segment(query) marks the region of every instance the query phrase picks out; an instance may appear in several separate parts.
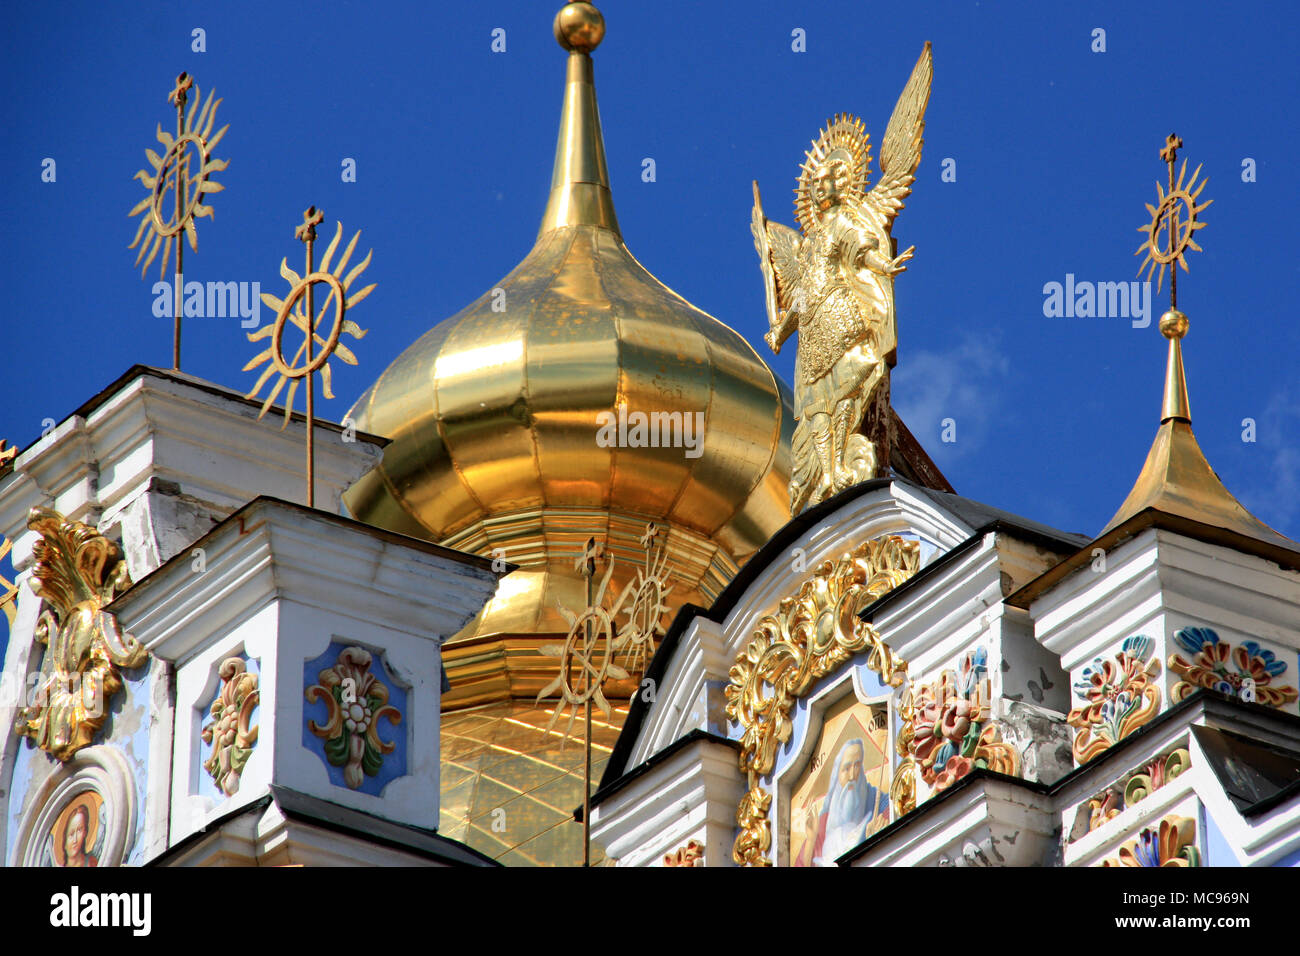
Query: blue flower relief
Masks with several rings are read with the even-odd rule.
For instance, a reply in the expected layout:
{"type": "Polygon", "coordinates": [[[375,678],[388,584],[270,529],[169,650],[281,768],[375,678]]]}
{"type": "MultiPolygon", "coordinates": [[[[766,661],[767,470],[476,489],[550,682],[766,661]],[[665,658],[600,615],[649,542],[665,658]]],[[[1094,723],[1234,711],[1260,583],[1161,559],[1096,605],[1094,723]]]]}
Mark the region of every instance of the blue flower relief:
{"type": "Polygon", "coordinates": [[[1183,678],[1170,692],[1174,700],[1181,700],[1201,686],[1231,696],[1237,696],[1248,702],[1280,707],[1293,703],[1300,694],[1294,687],[1273,682],[1287,671],[1288,665],[1255,640],[1246,640],[1237,645],[1221,640],[1213,629],[1206,627],[1188,627],[1177,630],[1173,642],[1188,655],[1174,654],[1169,659],[1169,668],[1183,678]]]}

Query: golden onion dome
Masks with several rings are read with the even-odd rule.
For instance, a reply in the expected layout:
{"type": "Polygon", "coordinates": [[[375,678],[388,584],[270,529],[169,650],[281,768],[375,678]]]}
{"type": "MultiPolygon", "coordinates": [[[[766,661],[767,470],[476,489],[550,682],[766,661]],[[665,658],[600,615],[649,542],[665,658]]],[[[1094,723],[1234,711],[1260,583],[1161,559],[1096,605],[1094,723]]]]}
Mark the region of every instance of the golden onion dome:
{"type": "MultiPolygon", "coordinates": [[[[359,428],[391,438],[381,464],[348,491],[346,505],[361,520],[479,554],[499,556],[521,568],[502,580],[498,594],[458,639],[567,632],[556,602],[579,612],[587,599],[573,561],[591,535],[615,557],[613,588],[632,578],[644,555],[639,541],[648,522],[655,522],[667,550],[673,586],[668,602],[673,612],[685,601],[708,605],[747,558],[790,518],[787,501],[792,411],[789,391],[742,336],[667,288],[637,261],[623,242],[613,207],[589,55],[604,35],[603,18],[587,3],[569,3],[555,19],[556,38],[569,53],[562,113],[550,195],[536,243],[524,260],[474,303],[427,331],[392,363],[349,413],[359,428]]],[[[512,696],[524,696],[546,683],[511,679],[512,696]]]]}

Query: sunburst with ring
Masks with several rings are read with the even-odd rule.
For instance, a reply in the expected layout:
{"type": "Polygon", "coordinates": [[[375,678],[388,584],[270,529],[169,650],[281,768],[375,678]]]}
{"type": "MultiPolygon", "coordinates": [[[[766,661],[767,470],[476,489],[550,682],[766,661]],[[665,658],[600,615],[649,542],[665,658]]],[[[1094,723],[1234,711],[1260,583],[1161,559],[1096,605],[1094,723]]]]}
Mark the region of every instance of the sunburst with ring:
{"type": "Polygon", "coordinates": [[[161,249],[160,275],[165,275],[171,252],[170,240],[183,231],[191,249],[197,251],[196,218],[213,216],[213,208],[203,203],[204,196],[223,190],[224,186],[212,179],[212,174],[226,169],[230,161],[212,158],[211,154],[227,131],[229,123],[213,135],[217,110],[222,102],[211,88],[205,104],[199,89],[183,71],[167,99],[178,109],[178,133],[174,135],[157,126],[156,139],[164,149],[162,156],[147,147],[146,156],[153,170],[140,169],[135,175],[150,192],[134,206],[127,216],[142,215],[135,238],[128,248],[140,247],[135,265],[141,265],[142,276],[161,249]],[[164,197],[169,193],[174,197],[175,205],[166,219],[163,213],[164,197]],[[195,98],[186,117],[183,110],[192,87],[195,98]],[[197,155],[197,172],[192,172],[190,149],[197,155]]]}
{"type": "Polygon", "coordinates": [[[1201,212],[1212,203],[1212,199],[1197,205],[1197,200],[1208,183],[1208,178],[1197,182],[1202,166],[1198,165],[1190,178],[1186,178],[1187,162],[1185,158],[1175,182],[1174,167],[1177,151],[1182,145],[1181,139],[1171,133],[1159,155],[1169,164],[1169,186],[1168,191],[1157,181],[1158,205],[1144,204],[1152,218],[1149,224],[1137,227],[1147,238],[1134,254],[1147,253],[1137,272],[1139,277],[1147,270],[1147,282],[1153,274],[1157,277],[1157,295],[1160,291],[1166,267],[1171,270],[1171,286],[1176,280],[1175,263],[1186,272],[1190,271],[1185,256],[1186,250],[1203,251],[1195,240],[1195,233],[1207,225],[1199,219],[1201,212]]]}
{"type": "MultiPolygon", "coordinates": [[[[284,404],[283,431],[291,418],[295,395],[301,378],[318,371],[321,378],[323,398],[333,399],[330,358],[336,356],[344,363],[355,366],[359,363],[355,354],[339,340],[345,333],[360,341],[367,333],[345,315],[377,287],[373,283],[351,294],[351,285],[370,264],[373,250],[344,277],[344,272],[360,237],[358,230],[331,271],[331,261],[344,232],[340,221],[318,268],[309,267],[309,275],[301,276],[282,259],[280,274],[290,285],[290,293],[284,300],[270,293],[261,293],[262,303],[276,311],[276,321],[246,336],[251,343],[271,338],[270,345],[251,359],[241,371],[250,371],[269,361],[246,398],[254,398],[270,378],[278,372],[279,378],[264,401],[258,417],[264,416],[288,382],[289,388],[284,404]],[[324,303],[309,323],[305,309],[308,288],[315,284],[328,285],[329,292],[324,303]],[[283,335],[286,322],[291,322],[305,337],[290,362],[283,358],[283,335]],[[316,332],[332,302],[335,306],[335,315],[327,337],[316,332]],[[298,364],[308,352],[308,324],[312,344],[321,346],[303,365],[298,364]]],[[[304,225],[298,227],[297,237],[311,243],[315,237],[314,226],[324,218],[314,207],[306,211],[304,225]]]]}

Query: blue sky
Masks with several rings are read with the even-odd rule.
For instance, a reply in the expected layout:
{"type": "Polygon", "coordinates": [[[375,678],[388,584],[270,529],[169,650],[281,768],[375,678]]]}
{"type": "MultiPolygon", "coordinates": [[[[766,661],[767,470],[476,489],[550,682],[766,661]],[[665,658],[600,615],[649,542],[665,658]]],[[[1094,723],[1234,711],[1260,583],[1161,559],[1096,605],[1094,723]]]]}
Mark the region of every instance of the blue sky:
{"type": "MultiPolygon", "coordinates": [[[[665,284],[743,333],[789,382],[795,350],[774,358],[766,349],[762,284],[748,228],[752,178],[760,182],[769,216],[794,224],[788,200],[804,150],[831,113],[862,115],[877,149],[890,112],[925,39],[934,42],[935,77],[919,179],[893,234],[917,254],[896,284],[899,340],[894,405],[961,494],[1073,531],[1096,534],[1126,496],[1157,427],[1165,350],[1155,325],[1137,330],[1127,318],[1045,318],[1045,282],[1134,280],[1140,226],[1164,171],[1156,152],[1176,130],[1215,198],[1179,296],[1192,328],[1184,343],[1195,433],[1226,485],[1257,515],[1291,537],[1300,537],[1300,388],[1293,383],[1300,332],[1284,306],[1300,269],[1297,90],[1292,5],[948,3],[875,6],[854,2],[722,4],[607,0],[607,37],[595,56],[597,85],[616,206],[627,245],[665,284]],[[942,418],[956,419],[957,442],[940,442],[942,418]],[[1257,442],[1242,442],[1242,419],[1256,420],[1257,442]],[[641,181],[644,158],[655,159],[656,182],[641,181]],[[955,160],[956,181],[940,181],[944,158],[955,160]],[[806,52],[792,51],[792,30],[806,31],[806,52]],[[1092,52],[1094,29],[1105,29],[1105,52],[1092,52]],[[1242,182],[1244,159],[1254,159],[1256,182],[1242,182]]],[[[317,409],[335,420],[411,340],[494,285],[530,249],[547,196],[565,64],[549,28],[558,1],[467,3],[88,3],[24,4],[10,12],[3,38],[0,163],[0,259],[5,265],[6,384],[0,435],[22,448],[135,362],[170,366],[170,320],[152,316],[157,263],[140,279],[127,212],[145,192],[134,179],[158,123],[175,124],[166,94],[182,68],[223,98],[218,121],[232,124],[216,155],[232,160],[186,267],[187,280],[255,281],[280,294],[279,259],[302,256],[292,230],[313,202],[375,252],[367,277],[380,285],[354,316],[370,334],[355,346],[360,368],[336,365],[336,400],[317,409]],[[41,182],[44,158],[56,160],[56,182],[41,182]],[[505,29],[506,52],[491,52],[493,29],[505,29]],[[341,181],[341,163],[356,160],[357,182],[341,181]],[[191,51],[193,29],[205,30],[206,52],[191,51]]],[[[257,377],[239,370],[254,352],[236,318],[187,321],[183,370],[241,390],[257,377]]]]}

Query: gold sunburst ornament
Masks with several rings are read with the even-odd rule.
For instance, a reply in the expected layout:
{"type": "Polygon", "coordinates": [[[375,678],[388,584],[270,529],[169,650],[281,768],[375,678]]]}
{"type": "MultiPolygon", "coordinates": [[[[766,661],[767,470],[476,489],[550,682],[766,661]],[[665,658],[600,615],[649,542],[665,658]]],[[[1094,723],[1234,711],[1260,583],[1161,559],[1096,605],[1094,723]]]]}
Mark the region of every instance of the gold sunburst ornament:
{"type": "Polygon", "coordinates": [[[667,598],[673,588],[668,582],[668,564],[666,550],[661,544],[656,552],[655,547],[660,532],[654,523],[649,523],[640,542],[645,551],[644,563],[624,593],[627,599],[620,598],[620,605],[626,603],[627,620],[619,629],[615,646],[622,651],[628,672],[643,673],[657,647],[657,639],[665,635],[663,617],[669,609],[667,598]]]}
{"type": "Polygon", "coordinates": [[[188,74],[181,71],[167,100],[177,108],[177,133],[173,136],[158,125],[156,137],[165,150],[161,156],[152,149],[145,149],[152,170],[140,169],[135,175],[150,192],[127,215],[142,216],[135,238],[128,248],[140,246],[135,265],[141,265],[142,277],[161,249],[160,278],[165,276],[173,245],[175,249],[173,301],[174,334],[173,347],[173,367],[179,371],[183,279],[181,233],[185,235],[192,251],[197,251],[196,218],[213,216],[212,208],[203,203],[204,196],[223,190],[224,186],[212,179],[212,175],[228,168],[229,160],[212,159],[212,152],[225,134],[228,124],[213,135],[217,109],[221,102],[211,89],[206,102],[188,74]],[[194,97],[187,116],[185,109],[192,88],[194,97]],[[169,212],[163,213],[169,195],[172,203],[169,212]]]}
{"type": "Polygon", "coordinates": [[[541,654],[560,658],[559,674],[537,696],[538,701],[558,691],[562,694],[546,730],[553,728],[562,712],[573,706],[565,734],[566,740],[580,706],[584,715],[584,759],[583,866],[590,866],[591,722],[591,707],[593,700],[608,717],[613,711],[602,690],[606,679],[626,679],[629,674],[612,660],[618,648],[614,632],[613,620],[628,590],[624,590],[613,608],[608,611],[604,606],[604,598],[613,573],[613,560],[609,561],[598,589],[593,587],[596,562],[605,552],[593,537],[588,539],[586,546],[575,562],[575,568],[586,578],[587,606],[580,615],[575,615],[561,604],[558,609],[570,626],[563,645],[546,645],[539,649],[541,654]]]}
{"type": "Polygon", "coordinates": [[[330,358],[335,356],[348,365],[358,365],[355,354],[339,340],[344,333],[360,341],[367,333],[345,315],[377,287],[373,283],[352,294],[349,287],[371,263],[372,251],[344,276],[345,271],[361,235],[358,230],[331,271],[331,263],[344,231],[340,221],[317,270],[314,264],[315,226],[323,221],[323,214],[313,206],[304,211],[302,224],[295,229],[295,237],[306,244],[306,272],[301,278],[282,258],[280,274],[292,287],[284,300],[269,293],[261,293],[262,303],[277,311],[275,322],[247,335],[251,343],[271,339],[269,346],[244,365],[245,372],[269,362],[246,397],[253,399],[274,374],[280,376],[263,403],[258,419],[264,416],[285,386],[290,385],[284,403],[283,431],[291,417],[300,378],[306,381],[307,505],[314,508],[314,375],[319,371],[322,382],[322,396],[333,399],[330,358]],[[303,335],[303,341],[291,360],[286,361],[283,350],[286,324],[291,322],[303,335]],[[313,288],[320,283],[330,289],[319,313],[315,310],[313,288]],[[333,303],[334,317],[327,336],[317,331],[333,303]]]}
{"type": "Polygon", "coordinates": [[[1198,217],[1214,200],[1208,200],[1197,206],[1197,201],[1209,178],[1196,182],[1202,167],[1198,164],[1190,179],[1186,179],[1186,158],[1175,181],[1175,166],[1177,151],[1184,144],[1176,134],[1170,134],[1159,156],[1168,163],[1168,191],[1157,182],[1158,205],[1145,204],[1152,218],[1150,223],[1137,228],[1148,237],[1134,254],[1148,253],[1137,271],[1139,278],[1146,269],[1148,282],[1153,274],[1157,279],[1157,294],[1161,289],[1165,268],[1169,267],[1171,279],[1171,308],[1176,308],[1177,266],[1189,272],[1186,257],[1187,250],[1203,251],[1195,240],[1195,233],[1207,225],[1198,217]]]}

